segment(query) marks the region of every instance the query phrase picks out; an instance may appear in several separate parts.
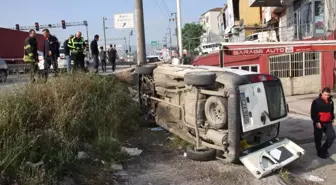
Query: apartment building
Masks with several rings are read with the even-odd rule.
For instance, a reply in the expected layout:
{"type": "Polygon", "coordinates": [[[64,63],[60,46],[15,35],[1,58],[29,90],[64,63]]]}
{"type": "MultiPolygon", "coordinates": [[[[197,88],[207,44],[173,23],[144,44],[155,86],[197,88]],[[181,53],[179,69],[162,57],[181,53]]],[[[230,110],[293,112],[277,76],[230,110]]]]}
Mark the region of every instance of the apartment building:
{"type": "MultiPolygon", "coordinates": [[[[324,87],[336,88],[336,57],[335,46],[331,44],[336,40],[336,5],[335,0],[248,0],[249,6],[260,10],[261,20],[260,25],[252,28],[256,33],[271,31],[275,31],[279,42],[275,43],[270,43],[264,42],[251,44],[243,43],[226,44],[227,47],[233,49],[244,48],[243,51],[253,51],[256,46],[263,48],[280,48],[303,47],[308,47],[314,45],[314,49],[300,50],[296,52],[288,50],[285,52],[276,54],[270,49],[271,53],[258,53],[246,55],[232,56],[228,55],[224,56],[224,66],[232,68],[271,74],[280,78],[284,89],[285,95],[292,95],[313,93],[317,93],[324,87]],[[321,43],[330,43],[328,47],[322,45],[321,43]]],[[[231,29],[226,22],[224,26],[225,32],[234,37],[238,32],[240,36],[249,28],[246,23],[242,15],[237,16],[236,12],[240,12],[237,8],[237,2],[242,3],[238,1],[234,0],[230,6],[231,1],[228,1],[227,8],[223,11],[226,17],[226,12],[233,12],[234,24],[231,29]],[[240,19],[238,26],[236,21],[240,19]]],[[[215,53],[207,56],[199,57],[194,63],[198,65],[209,65],[218,66],[219,53],[215,53]]],[[[251,19],[257,21],[257,17],[251,19]]]]}
{"type": "Polygon", "coordinates": [[[261,20],[261,7],[249,7],[249,0],[227,0],[227,4],[225,4],[220,13],[218,17],[220,33],[227,39],[231,42],[239,42],[244,41],[247,36],[255,32],[255,29],[260,26],[261,20]]]}
{"type": "Polygon", "coordinates": [[[218,25],[218,20],[217,18],[222,8],[214,8],[210,10],[209,10],[201,15],[199,21],[199,22],[203,27],[203,28],[205,31],[205,33],[203,34],[201,42],[204,43],[212,42],[216,42],[218,35],[220,35],[220,33],[218,25]]]}

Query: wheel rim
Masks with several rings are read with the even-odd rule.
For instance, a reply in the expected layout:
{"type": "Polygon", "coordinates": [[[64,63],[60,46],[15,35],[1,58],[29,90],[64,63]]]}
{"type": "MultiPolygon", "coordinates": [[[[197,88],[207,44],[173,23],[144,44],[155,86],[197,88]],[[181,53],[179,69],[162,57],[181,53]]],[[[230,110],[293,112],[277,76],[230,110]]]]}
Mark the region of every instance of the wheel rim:
{"type": "Polygon", "coordinates": [[[151,77],[147,75],[141,75],[140,79],[139,80],[139,101],[140,105],[141,113],[142,116],[144,121],[148,121],[150,120],[152,116],[151,109],[151,102],[149,98],[146,96],[152,96],[154,92],[153,90],[151,77]]]}
{"type": "Polygon", "coordinates": [[[216,103],[212,103],[210,106],[210,110],[211,116],[213,119],[217,121],[218,120],[223,120],[224,118],[224,110],[216,103]]]}

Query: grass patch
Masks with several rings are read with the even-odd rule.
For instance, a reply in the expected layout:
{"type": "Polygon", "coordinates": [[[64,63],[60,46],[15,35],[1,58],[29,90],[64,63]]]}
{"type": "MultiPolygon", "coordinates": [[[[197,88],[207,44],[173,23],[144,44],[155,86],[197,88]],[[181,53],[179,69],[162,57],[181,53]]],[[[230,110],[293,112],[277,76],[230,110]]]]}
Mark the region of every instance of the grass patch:
{"type": "Polygon", "coordinates": [[[0,184],[10,184],[17,183],[21,185],[29,184],[56,184],[65,176],[73,176],[79,171],[78,167],[84,165],[77,157],[78,151],[85,151],[92,157],[104,159],[106,161],[121,161],[128,156],[120,152],[120,142],[127,138],[137,127],[139,119],[139,107],[129,96],[127,85],[112,77],[105,77],[78,73],[50,80],[44,84],[31,84],[16,90],[12,93],[3,95],[0,98],[0,184]]]}
{"type": "Polygon", "coordinates": [[[282,168],[279,172],[280,178],[286,183],[290,183],[292,179],[291,176],[290,172],[286,169],[282,168]]]}

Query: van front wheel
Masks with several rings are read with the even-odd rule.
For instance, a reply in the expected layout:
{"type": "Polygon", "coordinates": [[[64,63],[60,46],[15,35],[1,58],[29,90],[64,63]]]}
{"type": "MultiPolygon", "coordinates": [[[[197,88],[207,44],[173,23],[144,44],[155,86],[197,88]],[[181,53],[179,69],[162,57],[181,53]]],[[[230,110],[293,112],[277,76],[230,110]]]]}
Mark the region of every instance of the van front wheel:
{"type": "Polygon", "coordinates": [[[215,159],[216,155],[216,151],[215,149],[201,150],[196,150],[196,148],[192,146],[188,146],[186,149],[186,153],[188,158],[197,161],[210,161],[215,159]]]}

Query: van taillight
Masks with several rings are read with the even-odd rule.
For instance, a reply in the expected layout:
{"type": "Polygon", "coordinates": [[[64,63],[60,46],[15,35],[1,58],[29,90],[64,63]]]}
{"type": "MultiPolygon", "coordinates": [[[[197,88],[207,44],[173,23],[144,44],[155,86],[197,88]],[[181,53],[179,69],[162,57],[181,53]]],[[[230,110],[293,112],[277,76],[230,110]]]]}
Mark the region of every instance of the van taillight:
{"type": "Polygon", "coordinates": [[[259,74],[251,76],[251,79],[250,79],[252,83],[255,83],[265,81],[270,81],[275,80],[273,76],[265,74],[259,74]]]}

